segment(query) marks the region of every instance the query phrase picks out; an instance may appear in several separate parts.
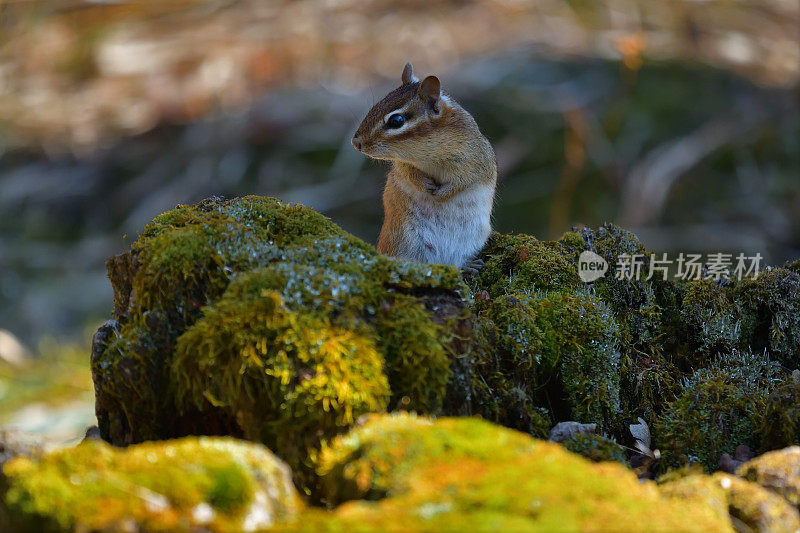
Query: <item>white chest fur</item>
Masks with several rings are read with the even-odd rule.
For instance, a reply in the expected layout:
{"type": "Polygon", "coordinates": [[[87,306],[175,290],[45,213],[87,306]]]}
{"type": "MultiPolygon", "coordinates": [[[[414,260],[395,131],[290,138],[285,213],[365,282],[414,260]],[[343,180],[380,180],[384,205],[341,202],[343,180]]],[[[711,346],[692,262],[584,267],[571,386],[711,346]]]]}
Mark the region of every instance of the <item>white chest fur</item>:
{"type": "Polygon", "coordinates": [[[493,185],[484,184],[474,185],[444,202],[437,202],[429,194],[418,191],[408,182],[399,184],[401,191],[411,197],[411,209],[408,219],[404,221],[401,232],[401,237],[397,252],[398,256],[422,262],[448,264],[460,267],[475,256],[485,244],[491,230],[491,215],[494,192],[493,185]]]}

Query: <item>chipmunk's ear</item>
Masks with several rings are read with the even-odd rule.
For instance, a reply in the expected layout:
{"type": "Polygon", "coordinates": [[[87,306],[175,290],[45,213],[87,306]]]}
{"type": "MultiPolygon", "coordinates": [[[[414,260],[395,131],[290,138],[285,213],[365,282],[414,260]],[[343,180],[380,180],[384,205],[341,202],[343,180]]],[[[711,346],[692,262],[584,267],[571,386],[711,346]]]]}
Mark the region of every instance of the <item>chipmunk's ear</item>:
{"type": "Polygon", "coordinates": [[[405,85],[419,81],[413,74],[413,67],[411,63],[407,63],[405,66],[401,76],[402,84],[405,85]]]}
{"type": "Polygon", "coordinates": [[[435,76],[427,76],[421,83],[418,90],[420,96],[427,104],[429,108],[437,114],[439,113],[439,103],[441,95],[440,80],[435,76]]]}

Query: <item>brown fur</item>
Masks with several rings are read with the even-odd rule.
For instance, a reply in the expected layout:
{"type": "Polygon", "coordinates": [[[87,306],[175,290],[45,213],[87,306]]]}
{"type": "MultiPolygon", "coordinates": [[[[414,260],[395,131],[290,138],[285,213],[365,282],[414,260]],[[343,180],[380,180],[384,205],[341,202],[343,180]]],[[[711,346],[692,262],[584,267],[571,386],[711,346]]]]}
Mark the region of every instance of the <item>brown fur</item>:
{"type": "MultiPolygon", "coordinates": [[[[469,220],[473,213],[457,211],[461,209],[475,209],[474,217],[488,220],[496,181],[496,166],[494,152],[489,142],[481,133],[472,116],[453,100],[440,92],[438,79],[431,76],[420,82],[415,80],[409,63],[402,75],[403,85],[390,92],[367,113],[353,139],[354,146],[368,156],[393,162],[383,194],[384,220],[378,243],[378,250],[383,254],[413,258],[438,256],[425,253],[425,249],[433,250],[436,243],[446,242],[452,236],[435,232],[453,231],[452,225],[442,224],[439,230],[435,222],[442,213],[449,220],[456,218],[469,220]],[[387,115],[403,107],[406,125],[394,131],[383,123],[387,115]],[[470,194],[485,197],[488,190],[488,202],[470,203],[470,194]],[[428,236],[432,242],[416,242],[420,235],[428,236]],[[424,228],[419,227],[417,220],[422,220],[424,228]]],[[[452,235],[454,242],[464,241],[468,247],[475,248],[475,239],[486,241],[481,235],[452,235]]]]}

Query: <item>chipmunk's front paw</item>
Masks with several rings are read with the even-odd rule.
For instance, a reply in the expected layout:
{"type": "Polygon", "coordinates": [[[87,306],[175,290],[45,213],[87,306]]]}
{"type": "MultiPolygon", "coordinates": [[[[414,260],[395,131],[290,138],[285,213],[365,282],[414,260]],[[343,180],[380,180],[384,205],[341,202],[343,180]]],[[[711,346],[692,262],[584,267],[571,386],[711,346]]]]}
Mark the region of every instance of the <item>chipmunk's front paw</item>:
{"type": "Polygon", "coordinates": [[[476,258],[464,264],[461,268],[462,276],[468,278],[477,277],[484,266],[484,260],[476,258]]]}

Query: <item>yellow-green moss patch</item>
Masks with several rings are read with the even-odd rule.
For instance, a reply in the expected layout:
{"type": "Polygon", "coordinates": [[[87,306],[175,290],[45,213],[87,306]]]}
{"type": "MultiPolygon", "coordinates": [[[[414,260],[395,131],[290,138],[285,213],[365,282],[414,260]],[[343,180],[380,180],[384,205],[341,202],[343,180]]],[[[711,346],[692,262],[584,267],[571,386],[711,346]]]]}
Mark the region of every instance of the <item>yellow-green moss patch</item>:
{"type": "Polygon", "coordinates": [[[424,531],[510,531],[653,530],[732,531],[727,515],[722,516],[704,502],[664,497],[653,482],[641,483],[632,472],[615,463],[596,464],[568,452],[557,444],[535,440],[524,434],[496,426],[477,419],[447,418],[434,421],[398,414],[371,418],[363,425],[336,439],[323,450],[320,471],[326,483],[328,500],[332,505],[352,497],[378,501],[352,501],[339,506],[332,513],[316,512],[304,516],[289,530],[424,531]]]}
{"type": "Polygon", "coordinates": [[[748,480],[756,483],[782,496],[796,507],[800,508],[800,446],[792,446],[783,449],[766,453],[746,463],[739,469],[738,474],[748,480]]]}
{"type": "Polygon", "coordinates": [[[704,501],[721,516],[730,515],[737,525],[738,531],[764,531],[794,533],[800,526],[800,517],[797,510],[787,501],[780,496],[758,485],[729,474],[717,473],[712,476],[694,473],[662,484],[659,489],[666,495],[686,499],[704,501]]]}
{"type": "Polygon", "coordinates": [[[405,262],[378,255],[376,250],[310,209],[269,198],[249,197],[228,200],[210,199],[193,206],[180,206],[153,219],[129,252],[109,261],[109,271],[115,290],[115,317],[96,334],[91,363],[97,396],[98,423],[103,437],[117,445],[194,434],[227,434],[261,441],[290,463],[302,488],[309,490],[314,453],[320,442],[346,430],[360,414],[399,407],[424,413],[438,413],[444,404],[452,363],[466,348],[456,348],[457,333],[468,317],[467,289],[455,267],[405,262]]]}
{"type": "Polygon", "coordinates": [[[134,527],[149,531],[185,531],[203,528],[213,531],[235,531],[265,527],[295,518],[301,504],[292,483],[290,470],[263,446],[227,438],[188,438],[179,440],[137,445],[119,450],[99,441],[89,441],[76,447],[51,452],[36,460],[20,457],[8,462],[3,469],[9,486],[5,501],[17,526],[33,529],[40,527],[63,530],[111,530],[134,527]]]}

